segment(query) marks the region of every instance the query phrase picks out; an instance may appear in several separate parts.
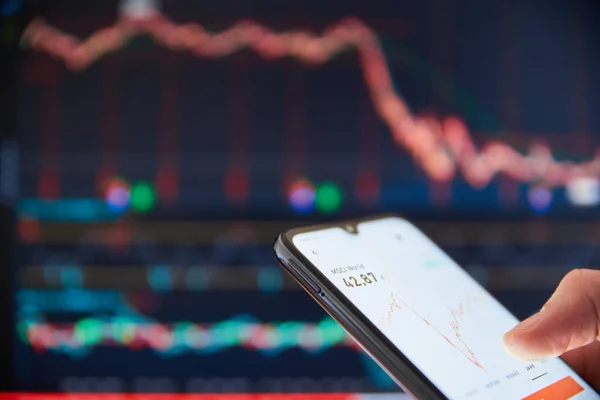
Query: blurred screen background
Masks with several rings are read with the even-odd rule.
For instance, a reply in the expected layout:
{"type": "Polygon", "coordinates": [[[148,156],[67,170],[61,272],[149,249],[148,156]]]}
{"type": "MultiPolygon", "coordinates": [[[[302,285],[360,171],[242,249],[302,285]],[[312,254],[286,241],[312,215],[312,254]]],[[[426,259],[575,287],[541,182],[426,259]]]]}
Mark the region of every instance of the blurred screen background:
{"type": "Polygon", "coordinates": [[[28,391],[105,392],[397,392],[395,385],[276,264],[271,248],[277,233],[293,225],[394,211],[414,220],[520,319],[538,309],[568,269],[599,266],[600,161],[595,161],[600,125],[600,39],[596,25],[598,13],[591,2],[435,0],[419,1],[195,1],[191,0],[53,1],[8,0],[0,3],[2,60],[0,170],[3,271],[2,284],[4,362],[11,372],[1,378],[8,387],[28,391]]]}

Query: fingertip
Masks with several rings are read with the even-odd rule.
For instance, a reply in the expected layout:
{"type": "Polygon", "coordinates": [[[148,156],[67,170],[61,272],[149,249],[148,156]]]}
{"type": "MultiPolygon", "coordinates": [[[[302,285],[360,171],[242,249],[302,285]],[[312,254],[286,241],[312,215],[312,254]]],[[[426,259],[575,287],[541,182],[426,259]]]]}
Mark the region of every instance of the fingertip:
{"type": "Polygon", "coordinates": [[[560,354],[555,354],[554,347],[549,345],[547,341],[542,337],[530,331],[517,328],[506,333],[503,337],[502,343],[505,350],[508,354],[514,358],[525,361],[537,361],[554,357],[560,354]]]}
{"type": "Polygon", "coordinates": [[[520,338],[518,331],[510,331],[505,333],[503,337],[502,342],[504,348],[507,353],[513,357],[519,359],[523,359],[523,349],[524,347],[520,338]]]}
{"type": "Polygon", "coordinates": [[[527,319],[514,326],[511,330],[505,333],[502,340],[504,349],[512,356],[519,359],[524,359],[529,352],[527,349],[531,348],[530,339],[532,335],[528,335],[529,331],[539,323],[541,317],[540,313],[536,313],[527,319]]]}

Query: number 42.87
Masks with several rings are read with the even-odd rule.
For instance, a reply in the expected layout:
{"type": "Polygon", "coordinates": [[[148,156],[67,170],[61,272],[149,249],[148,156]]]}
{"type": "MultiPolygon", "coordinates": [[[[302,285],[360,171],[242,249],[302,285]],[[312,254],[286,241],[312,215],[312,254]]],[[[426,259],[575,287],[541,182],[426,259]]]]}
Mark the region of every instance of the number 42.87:
{"type": "Polygon", "coordinates": [[[353,276],[347,278],[343,278],[344,283],[348,287],[354,287],[365,286],[373,283],[378,281],[374,274],[370,272],[366,274],[360,274],[358,278],[353,276]]]}

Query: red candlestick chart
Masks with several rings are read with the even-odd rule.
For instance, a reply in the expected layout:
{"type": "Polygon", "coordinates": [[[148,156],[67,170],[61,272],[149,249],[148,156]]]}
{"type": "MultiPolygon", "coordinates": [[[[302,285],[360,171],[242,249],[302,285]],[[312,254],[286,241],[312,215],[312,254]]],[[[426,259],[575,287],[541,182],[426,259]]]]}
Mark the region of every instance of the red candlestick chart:
{"type": "Polygon", "coordinates": [[[454,338],[449,337],[427,319],[411,307],[396,294],[392,293],[389,307],[385,317],[379,322],[388,324],[392,322],[394,315],[397,311],[408,310],[415,316],[432,329],[442,339],[457,351],[472,364],[481,369],[486,370],[478,360],[474,352],[462,338],[460,322],[473,305],[480,298],[468,296],[466,300],[458,305],[457,309],[449,308],[451,317],[449,323],[453,330],[454,338]]]}
{"type": "MultiPolygon", "coordinates": [[[[319,35],[304,31],[276,32],[253,21],[242,21],[218,33],[210,33],[197,23],[176,24],[158,11],[143,16],[133,17],[123,16],[111,26],[98,30],[82,41],[51,26],[41,19],[34,19],[23,32],[22,43],[61,60],[72,70],[79,71],[85,69],[105,55],[125,47],[130,39],[136,36],[147,35],[158,44],[177,51],[185,51],[196,57],[211,58],[222,58],[244,49],[251,49],[268,61],[290,56],[310,65],[325,64],[344,51],[356,50],[362,74],[376,112],[388,127],[396,145],[405,150],[433,182],[450,182],[458,173],[474,188],[486,187],[495,176],[502,174],[520,183],[542,182],[549,187],[563,187],[579,177],[597,178],[600,173],[600,158],[596,155],[591,160],[579,163],[557,160],[546,142],[532,143],[528,154],[523,154],[507,143],[496,140],[488,141],[478,148],[466,123],[457,115],[442,119],[413,114],[408,105],[395,89],[383,49],[376,33],[357,18],[350,18],[332,25],[319,35]]],[[[234,180],[241,181],[240,171],[236,169],[234,180]]]]}

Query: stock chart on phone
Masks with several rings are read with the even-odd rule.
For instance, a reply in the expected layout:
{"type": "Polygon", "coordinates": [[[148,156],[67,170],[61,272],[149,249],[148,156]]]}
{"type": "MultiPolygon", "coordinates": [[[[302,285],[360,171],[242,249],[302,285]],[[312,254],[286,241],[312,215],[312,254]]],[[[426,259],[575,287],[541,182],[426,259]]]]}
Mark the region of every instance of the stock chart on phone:
{"type": "Polygon", "coordinates": [[[93,2],[12,0],[2,5],[2,46],[17,48],[13,127],[0,144],[0,200],[16,213],[11,279],[14,283],[14,368],[19,390],[95,392],[381,392],[397,390],[394,384],[312,300],[276,264],[271,248],[277,233],[297,224],[379,212],[397,212],[412,218],[520,318],[536,310],[566,270],[593,266],[600,261],[597,246],[600,230],[593,220],[600,204],[599,114],[594,112],[600,104],[600,50],[594,15],[583,2],[549,6],[536,2],[479,2],[462,0],[326,2],[131,0],[93,2]]]}

